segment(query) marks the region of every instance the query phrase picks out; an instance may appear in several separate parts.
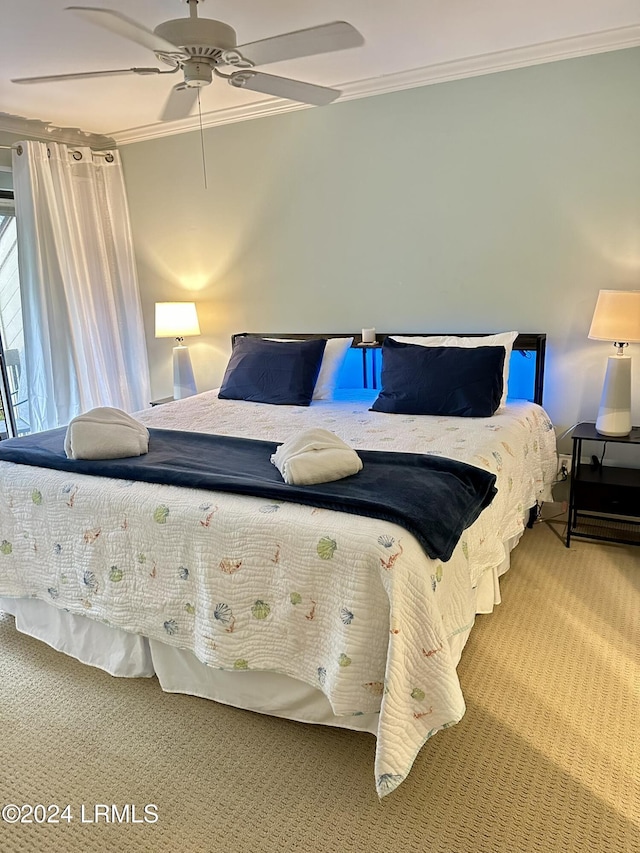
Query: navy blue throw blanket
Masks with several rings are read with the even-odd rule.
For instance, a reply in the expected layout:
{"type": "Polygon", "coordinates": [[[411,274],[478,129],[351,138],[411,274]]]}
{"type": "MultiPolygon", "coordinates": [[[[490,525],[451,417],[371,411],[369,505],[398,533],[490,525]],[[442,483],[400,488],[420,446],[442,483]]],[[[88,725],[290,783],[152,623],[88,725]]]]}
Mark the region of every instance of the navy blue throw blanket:
{"type": "Polygon", "coordinates": [[[287,485],[270,459],[278,443],[221,435],[150,428],[149,452],[142,456],[111,460],[73,460],[66,457],[64,450],[65,427],[0,442],[0,460],[55,469],[76,473],[229,492],[292,502],[376,518],[401,525],[415,536],[430,558],[449,559],[463,531],[472,524],[497,493],[495,475],[476,467],[450,459],[420,454],[363,450],[357,451],[363,462],[363,469],[355,475],[333,482],[307,486],[287,485]]]}

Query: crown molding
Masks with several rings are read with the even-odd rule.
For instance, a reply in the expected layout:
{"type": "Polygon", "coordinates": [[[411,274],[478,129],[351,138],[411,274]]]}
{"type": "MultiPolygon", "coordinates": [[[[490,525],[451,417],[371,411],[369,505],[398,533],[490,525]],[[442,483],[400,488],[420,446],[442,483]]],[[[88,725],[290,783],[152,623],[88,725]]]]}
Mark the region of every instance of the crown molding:
{"type": "Polygon", "coordinates": [[[116,144],[112,137],[83,131],[78,128],[61,128],[44,121],[22,117],[0,112],[0,131],[14,134],[23,139],[42,141],[48,141],[78,146],[88,146],[94,149],[114,148],[116,144]]]}
{"type": "MultiPolygon", "coordinates": [[[[292,102],[275,98],[270,98],[265,101],[218,110],[211,113],[202,115],[202,125],[204,129],[258,118],[310,108],[310,105],[292,102]]],[[[147,125],[114,133],[113,138],[118,146],[199,130],[200,122],[197,116],[191,116],[183,120],[167,123],[147,125]]],[[[336,102],[344,99],[344,93],[336,102]]]]}
{"type": "MultiPolygon", "coordinates": [[[[640,25],[619,28],[562,39],[435,64],[412,70],[367,79],[342,86],[342,95],[335,103],[429,85],[600,53],[640,46],[640,25]]],[[[202,127],[206,128],[305,109],[310,106],[275,98],[270,98],[256,103],[219,110],[202,116],[202,127]]],[[[178,122],[148,125],[112,133],[115,144],[124,145],[196,130],[200,126],[198,117],[191,116],[178,122]]]]}
{"type": "Polygon", "coordinates": [[[627,27],[547,42],[455,60],[383,77],[362,81],[355,85],[356,89],[353,93],[346,86],[340,100],[346,100],[478,76],[590,55],[640,46],[640,25],[627,27]]]}

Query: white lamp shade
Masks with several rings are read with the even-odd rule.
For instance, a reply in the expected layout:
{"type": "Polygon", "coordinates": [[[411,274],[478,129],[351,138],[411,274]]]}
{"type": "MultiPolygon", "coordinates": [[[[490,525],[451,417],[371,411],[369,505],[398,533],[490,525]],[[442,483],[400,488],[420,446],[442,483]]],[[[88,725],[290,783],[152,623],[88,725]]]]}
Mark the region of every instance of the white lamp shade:
{"type": "Polygon", "coordinates": [[[633,342],[640,342],[640,291],[600,290],[588,337],[592,339],[626,343],[633,342]]]}
{"type": "Polygon", "coordinates": [[[196,309],[195,302],[164,302],[155,304],[155,338],[162,338],[167,337],[180,338],[191,336],[197,336],[201,334],[196,309]]]}

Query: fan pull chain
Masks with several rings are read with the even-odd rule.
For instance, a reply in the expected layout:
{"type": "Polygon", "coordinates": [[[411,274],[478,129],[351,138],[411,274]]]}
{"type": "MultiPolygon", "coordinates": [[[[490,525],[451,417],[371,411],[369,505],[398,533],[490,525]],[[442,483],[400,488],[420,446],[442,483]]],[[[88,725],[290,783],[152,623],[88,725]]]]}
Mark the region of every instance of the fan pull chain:
{"type": "Polygon", "coordinates": [[[202,159],[204,183],[204,188],[208,189],[207,175],[205,151],[202,118],[200,94],[200,87],[197,90],[197,96],[199,120],[201,145],[202,159]]]}

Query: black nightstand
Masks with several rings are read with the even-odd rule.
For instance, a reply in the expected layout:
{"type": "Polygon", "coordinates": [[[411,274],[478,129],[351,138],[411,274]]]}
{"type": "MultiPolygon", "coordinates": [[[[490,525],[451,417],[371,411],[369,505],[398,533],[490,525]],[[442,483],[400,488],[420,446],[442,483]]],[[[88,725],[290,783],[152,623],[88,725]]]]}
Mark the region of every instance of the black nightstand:
{"type": "Polygon", "coordinates": [[[597,458],[598,464],[581,462],[583,441],[600,442],[604,447],[607,443],[640,445],[640,427],[633,427],[630,435],[619,437],[606,436],[596,431],[595,423],[579,423],[572,432],[573,447],[570,498],[566,542],[566,547],[570,546],[571,537],[576,537],[636,545],[640,545],[640,469],[600,465],[601,452],[597,458]]]}
{"type": "Polygon", "coordinates": [[[150,401],[151,408],[153,407],[165,404],[174,401],[174,397],[172,395],[167,397],[161,398],[154,400],[150,401]]]}

